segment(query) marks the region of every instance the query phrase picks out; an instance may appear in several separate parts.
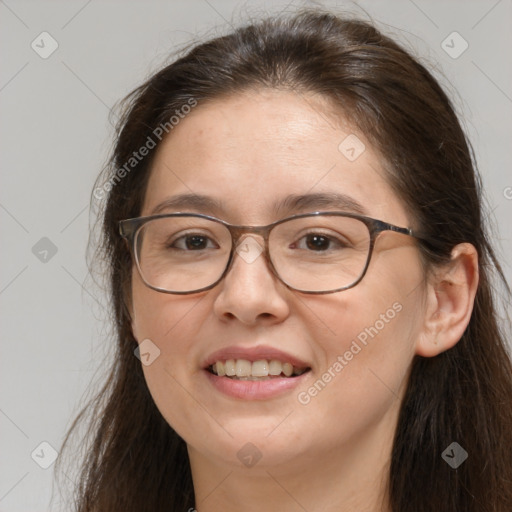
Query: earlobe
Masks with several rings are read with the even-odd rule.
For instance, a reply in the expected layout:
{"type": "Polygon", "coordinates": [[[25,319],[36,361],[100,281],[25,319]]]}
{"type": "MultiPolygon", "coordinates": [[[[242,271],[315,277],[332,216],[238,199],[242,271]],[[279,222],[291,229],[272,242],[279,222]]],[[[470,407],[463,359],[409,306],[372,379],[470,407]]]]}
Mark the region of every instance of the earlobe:
{"type": "Polygon", "coordinates": [[[427,286],[427,298],[425,306],[425,312],[424,325],[416,346],[416,354],[425,357],[433,357],[453,347],[461,338],[470,320],[479,279],[478,266],[478,255],[474,245],[467,243],[462,243],[454,247],[451,254],[451,261],[446,265],[436,270],[427,286]]]}

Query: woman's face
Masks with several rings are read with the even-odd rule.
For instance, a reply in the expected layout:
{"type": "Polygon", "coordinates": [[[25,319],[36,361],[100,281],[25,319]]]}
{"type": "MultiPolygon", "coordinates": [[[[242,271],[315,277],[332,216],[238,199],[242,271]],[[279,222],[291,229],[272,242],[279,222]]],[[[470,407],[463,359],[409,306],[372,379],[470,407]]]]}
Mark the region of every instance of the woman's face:
{"type": "MultiPolygon", "coordinates": [[[[187,296],[159,293],[145,286],[137,271],[133,270],[133,330],[138,343],[148,339],[156,358],[142,368],[153,399],[166,420],[186,441],[192,461],[202,459],[221,466],[258,463],[260,467],[319,463],[334,454],[348,457],[363,445],[384,453],[391,447],[399,407],[421,327],[423,306],[423,272],[414,238],[388,231],[379,235],[368,271],[358,286],[334,294],[312,295],[290,290],[272,274],[262,253],[253,260],[235,252],[233,265],[226,277],[212,289],[187,296]],[[242,368],[257,360],[276,360],[309,369],[299,377],[280,376],[262,382],[213,376],[207,366],[214,361],[233,359],[242,368]]],[[[209,214],[235,225],[266,225],[289,215],[323,210],[352,212],[357,202],[368,216],[400,226],[410,227],[412,220],[384,177],[383,162],[364,137],[345,122],[334,123],[328,104],[314,96],[267,90],[247,93],[198,106],[175,126],[157,151],[141,215],[179,211],[209,214]],[[310,202],[301,209],[288,210],[283,203],[288,196],[307,196],[321,193],[346,195],[350,200],[331,205],[310,202]],[[220,203],[215,210],[188,205],[168,209],[161,204],[181,194],[203,195],[220,203]]],[[[251,233],[252,240],[263,246],[263,239],[251,233]]]]}

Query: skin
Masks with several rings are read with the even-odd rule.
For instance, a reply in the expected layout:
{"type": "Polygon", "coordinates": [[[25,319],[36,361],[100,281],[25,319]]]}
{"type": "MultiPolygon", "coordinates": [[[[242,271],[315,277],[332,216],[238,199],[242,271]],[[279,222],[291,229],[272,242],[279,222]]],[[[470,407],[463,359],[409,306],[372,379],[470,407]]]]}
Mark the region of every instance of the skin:
{"type": "MultiPolygon", "coordinates": [[[[159,358],[143,369],[148,387],[162,415],[187,443],[198,511],[380,511],[389,510],[386,487],[393,437],[413,355],[432,357],[456,344],[469,321],[478,279],[476,251],[469,243],[454,248],[452,264],[426,276],[414,238],[387,231],[379,236],[368,272],[356,287],[334,294],[306,295],[289,289],[272,275],[262,256],[249,265],[237,255],[230,273],[214,289],[190,295],[162,294],[145,286],[135,268],[133,272],[133,332],[139,343],[148,337],[161,351],[159,358]],[[213,351],[233,345],[251,346],[270,345],[306,360],[312,369],[301,387],[274,399],[249,401],[222,396],[205,378],[200,362],[213,351]],[[305,406],[298,401],[298,392],[306,390],[329,369],[365,328],[371,326],[397,302],[402,310],[315,396],[305,406]],[[255,466],[245,468],[236,454],[248,441],[255,445],[263,456],[255,466]]],[[[156,155],[141,215],[148,215],[165,198],[182,193],[206,194],[224,202],[223,212],[206,212],[233,224],[264,225],[282,218],[270,205],[290,194],[335,191],[349,195],[364,206],[369,216],[401,226],[411,226],[415,223],[386,181],[381,159],[364,136],[345,122],[334,123],[328,116],[329,106],[321,98],[280,91],[250,91],[197,106],[164,140],[156,155]],[[355,132],[367,149],[352,163],[337,149],[341,141],[355,132]]]]}

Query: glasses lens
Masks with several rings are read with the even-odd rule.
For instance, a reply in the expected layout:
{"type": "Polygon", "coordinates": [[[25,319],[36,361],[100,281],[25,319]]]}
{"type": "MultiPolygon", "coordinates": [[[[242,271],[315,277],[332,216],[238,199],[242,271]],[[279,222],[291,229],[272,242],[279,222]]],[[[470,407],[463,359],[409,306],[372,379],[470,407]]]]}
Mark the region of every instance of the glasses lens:
{"type": "Polygon", "coordinates": [[[293,288],[304,291],[329,291],[351,286],[360,278],[366,267],[370,246],[370,232],[365,223],[355,218],[331,215],[321,215],[292,219],[276,226],[272,231],[269,239],[271,259],[275,269],[283,281],[293,288]]]}
{"type": "Polygon", "coordinates": [[[138,232],[136,237],[137,259],[141,276],[148,285],[162,290],[178,292],[184,292],[196,290],[209,286],[219,279],[227,264],[231,248],[231,237],[228,229],[220,223],[206,219],[185,216],[183,217],[167,217],[154,219],[144,224],[138,232]]]}

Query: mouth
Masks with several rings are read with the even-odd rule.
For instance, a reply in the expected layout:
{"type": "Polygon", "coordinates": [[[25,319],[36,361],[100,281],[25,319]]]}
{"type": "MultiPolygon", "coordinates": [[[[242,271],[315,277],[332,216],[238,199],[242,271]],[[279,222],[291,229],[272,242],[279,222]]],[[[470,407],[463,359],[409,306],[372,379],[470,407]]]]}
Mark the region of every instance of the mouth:
{"type": "Polygon", "coordinates": [[[251,348],[233,347],[215,352],[203,363],[202,368],[209,384],[224,396],[245,400],[268,400],[289,393],[307,378],[312,369],[310,365],[289,354],[268,346],[259,346],[251,348]]]}
{"type": "Polygon", "coordinates": [[[219,377],[226,377],[234,380],[257,381],[262,381],[280,378],[290,378],[297,377],[311,370],[311,368],[306,366],[296,366],[288,361],[282,361],[278,359],[260,359],[253,361],[246,359],[229,359],[225,360],[219,360],[205,368],[210,373],[219,377]]]}

